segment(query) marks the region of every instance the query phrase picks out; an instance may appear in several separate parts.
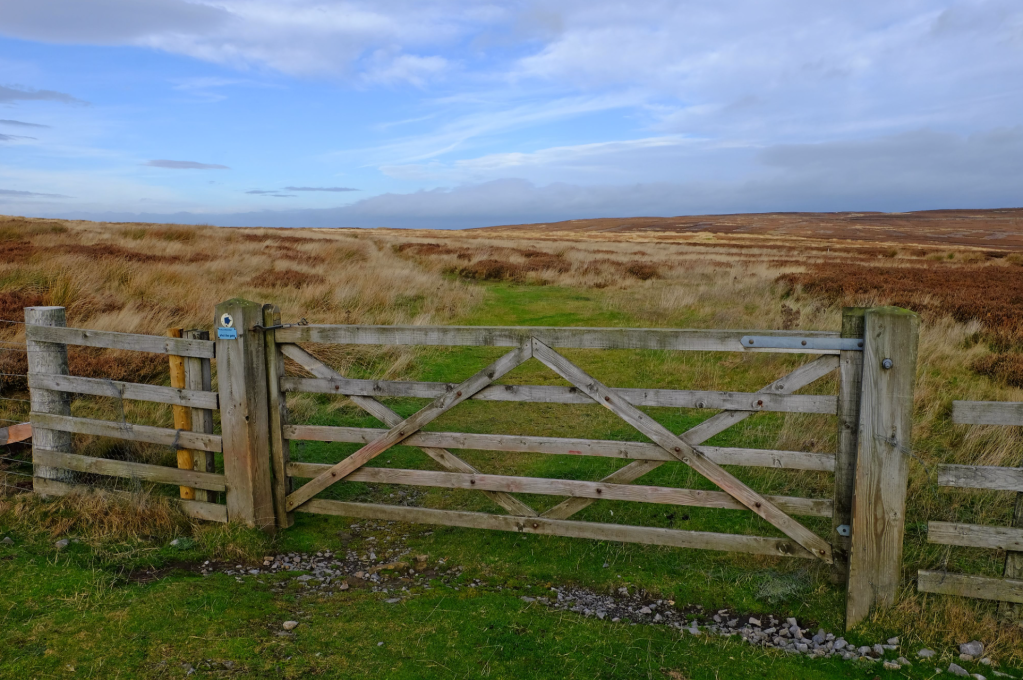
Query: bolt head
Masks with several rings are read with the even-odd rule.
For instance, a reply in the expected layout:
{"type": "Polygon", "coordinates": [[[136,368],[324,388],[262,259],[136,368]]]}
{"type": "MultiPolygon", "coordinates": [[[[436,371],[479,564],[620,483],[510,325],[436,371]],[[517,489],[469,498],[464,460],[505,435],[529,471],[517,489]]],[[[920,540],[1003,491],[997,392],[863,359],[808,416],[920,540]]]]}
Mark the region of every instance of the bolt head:
{"type": "Polygon", "coordinates": [[[885,358],[882,362],[882,368],[886,370],[891,369],[894,365],[892,360],[889,358],[885,358]]]}

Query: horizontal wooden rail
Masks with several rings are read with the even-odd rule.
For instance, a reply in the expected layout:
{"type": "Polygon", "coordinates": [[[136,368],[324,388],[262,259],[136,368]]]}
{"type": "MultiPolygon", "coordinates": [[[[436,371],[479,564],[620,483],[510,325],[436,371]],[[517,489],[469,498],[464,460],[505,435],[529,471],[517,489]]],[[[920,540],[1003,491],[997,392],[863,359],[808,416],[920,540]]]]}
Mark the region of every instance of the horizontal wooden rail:
{"type": "Polygon", "coordinates": [[[147,352],[201,358],[215,358],[214,341],[181,339],[159,336],[48,326],[41,326],[26,324],[26,338],[33,341],[147,352]]]}
{"type": "MultiPolygon", "coordinates": [[[[424,432],[420,431],[403,441],[401,445],[441,448],[540,453],[560,455],[585,455],[642,460],[675,461],[662,447],[650,443],[607,440],[596,440],[493,434],[479,434],[448,432],[424,432]]],[[[835,456],[831,454],[776,450],[702,446],[696,448],[716,464],[820,471],[829,472],[834,470],[835,456]]],[[[299,425],[287,425],[283,427],[285,439],[367,444],[385,433],[385,429],[299,425]]]]}
{"type": "Polygon", "coordinates": [[[922,592],[962,596],[966,597],[1006,602],[1023,603],[1023,580],[1004,579],[933,571],[922,570],[918,572],[918,590],[922,592]]]}
{"type": "Polygon", "coordinates": [[[932,543],[968,547],[996,549],[1012,551],[1023,551],[1023,528],[1014,528],[967,524],[940,522],[928,522],[928,541],[932,543]]]}
{"type": "Polygon", "coordinates": [[[1013,491],[1023,492],[1023,469],[994,466],[941,465],[938,468],[938,485],[947,487],[1013,491]]]}
{"type": "Polygon", "coordinates": [[[783,337],[839,337],[839,333],[815,331],[749,331],[606,328],[510,327],[436,326],[392,325],[384,326],[362,325],[304,325],[273,330],[277,343],[300,343],[407,345],[480,346],[515,347],[533,337],[549,347],[565,348],[678,350],[701,351],[762,351],[786,353],[838,354],[840,350],[806,349],[780,349],[774,348],[757,350],[743,346],[741,338],[748,335],[783,337]]]}
{"type": "MultiPolygon", "coordinates": [[[[33,481],[33,490],[37,493],[47,496],[58,496],[76,493],[91,493],[103,496],[133,496],[128,492],[96,488],[83,485],[68,484],[54,480],[36,477],[33,481]]],[[[226,506],[207,502],[169,498],[169,500],[180,508],[185,515],[197,519],[226,523],[228,519],[226,506]]]]}
{"type": "MultiPolygon", "coordinates": [[[[636,406],[713,409],[830,414],[837,413],[837,397],[831,396],[655,389],[613,388],[614,392],[636,406]]],[[[280,379],[283,391],[336,394],[351,396],[435,398],[454,390],[458,385],[438,382],[409,382],[351,379],[302,378],[289,376],[280,379]]],[[[535,385],[493,385],[474,395],[472,399],[490,401],[513,401],[570,404],[593,404],[593,399],[574,387],[535,385]]]]}
{"type": "Polygon", "coordinates": [[[222,441],[220,436],[216,435],[133,424],[32,412],[30,416],[33,426],[38,428],[116,438],[212,452],[222,452],[222,441]]]}
{"type": "MultiPolygon", "coordinates": [[[[536,494],[700,507],[747,510],[745,506],[726,493],[718,491],[649,486],[613,484],[597,482],[484,474],[470,474],[385,468],[363,467],[348,475],[344,480],[363,482],[536,494]]],[[[783,510],[792,514],[827,517],[832,515],[833,500],[774,496],[766,497],[783,510]]],[[[292,462],[287,465],[288,475],[311,479],[331,468],[332,465],[292,462]]]]}
{"type": "Polygon", "coordinates": [[[35,463],[79,472],[179,485],[215,491],[223,491],[227,489],[224,475],[146,464],[77,455],[37,448],[33,452],[33,458],[35,463]]]}
{"type": "Polygon", "coordinates": [[[1023,426],[1023,402],[953,401],[953,422],[957,424],[979,424],[1017,426],[1023,426]]]}
{"type": "Polygon", "coordinates": [[[30,374],[29,379],[29,387],[65,392],[107,397],[155,402],[211,410],[219,408],[219,395],[215,392],[181,389],[169,387],[74,376],[46,374],[30,374]]]}
{"type": "Polygon", "coordinates": [[[454,511],[313,499],[298,508],[299,512],[334,515],[368,519],[451,526],[592,539],[608,541],[638,543],[688,548],[728,551],[765,555],[813,558],[812,554],[797,543],[789,539],[597,523],[567,520],[556,520],[539,517],[519,517],[470,512],[454,511]]]}

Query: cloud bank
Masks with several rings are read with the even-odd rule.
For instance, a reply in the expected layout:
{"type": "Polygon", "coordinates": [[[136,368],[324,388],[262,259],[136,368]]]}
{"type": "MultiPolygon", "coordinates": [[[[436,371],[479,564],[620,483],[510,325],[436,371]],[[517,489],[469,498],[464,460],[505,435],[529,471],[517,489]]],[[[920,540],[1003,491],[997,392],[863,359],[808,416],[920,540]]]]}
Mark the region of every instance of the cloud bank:
{"type": "Polygon", "coordinates": [[[150,167],[155,167],[167,169],[194,169],[205,170],[210,169],[225,170],[230,168],[228,166],[217,164],[210,164],[191,161],[169,160],[160,159],[156,160],[150,160],[142,165],[150,167]]]}

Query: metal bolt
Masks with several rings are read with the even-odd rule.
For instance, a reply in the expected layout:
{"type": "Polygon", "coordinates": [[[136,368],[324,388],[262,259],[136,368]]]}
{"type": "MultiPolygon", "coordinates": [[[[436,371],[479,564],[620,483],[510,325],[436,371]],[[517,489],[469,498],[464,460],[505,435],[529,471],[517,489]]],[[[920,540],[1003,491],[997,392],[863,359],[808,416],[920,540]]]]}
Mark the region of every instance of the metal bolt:
{"type": "Polygon", "coordinates": [[[807,341],[806,340],[802,340],[800,344],[804,346],[807,345],[807,341]]]}
{"type": "Polygon", "coordinates": [[[885,358],[882,362],[882,368],[886,370],[891,369],[894,365],[892,360],[889,358],[885,358]]]}

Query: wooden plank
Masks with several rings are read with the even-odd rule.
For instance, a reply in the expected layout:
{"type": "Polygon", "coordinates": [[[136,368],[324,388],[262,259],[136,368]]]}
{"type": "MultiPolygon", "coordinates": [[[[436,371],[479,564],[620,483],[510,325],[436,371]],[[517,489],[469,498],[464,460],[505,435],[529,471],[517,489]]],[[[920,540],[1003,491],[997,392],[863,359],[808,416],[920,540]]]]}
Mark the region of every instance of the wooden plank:
{"type": "MultiPolygon", "coordinates": [[[[327,378],[341,378],[341,376],[299,346],[292,344],[280,345],[283,353],[317,376],[327,378]]],[[[474,474],[478,472],[473,466],[441,447],[424,446],[420,449],[448,471],[474,474]]],[[[352,396],[352,401],[389,427],[393,427],[402,421],[402,417],[382,403],[370,397],[352,396]]],[[[526,516],[537,516],[538,513],[529,506],[508,493],[484,491],[485,495],[513,515],[526,516]]],[[[383,435],[382,430],[374,439],[383,435]]],[[[362,443],[369,443],[372,439],[368,439],[362,443]]]]}
{"type": "MultiPolygon", "coordinates": [[[[835,414],[837,409],[837,397],[824,395],[795,395],[708,391],[620,388],[611,388],[616,394],[637,406],[742,410],[754,411],[835,414]]],[[[409,382],[355,379],[333,379],[286,377],[281,380],[283,391],[334,394],[351,396],[435,398],[456,389],[454,384],[435,382],[409,382]]],[[[535,385],[492,385],[473,396],[473,400],[573,404],[592,404],[591,399],[574,387],[535,385]]]]}
{"type": "Polygon", "coordinates": [[[439,397],[410,417],[392,427],[385,435],[366,445],[288,496],[288,509],[293,510],[333,483],[342,479],[356,469],[395,444],[410,436],[427,424],[526,361],[532,356],[529,342],[506,354],[459,385],[455,391],[439,397]]]}
{"type": "Polygon", "coordinates": [[[0,429],[0,445],[6,445],[21,442],[31,438],[32,434],[32,428],[31,423],[26,422],[5,427],[0,429]]]}
{"type": "MultiPolygon", "coordinates": [[[[1003,575],[1008,579],[1023,579],[1023,551],[1017,550],[1006,551],[1006,556],[1003,575]]],[[[1023,607],[1015,603],[1002,603],[999,607],[999,616],[1003,619],[1017,623],[1023,619],[1023,607]]],[[[1012,527],[1018,530],[1023,530],[1023,493],[1017,493],[1014,508],[1012,527]]]]}
{"type": "Polygon", "coordinates": [[[855,470],[846,615],[847,630],[865,620],[874,606],[892,606],[901,580],[902,557],[909,460],[912,450],[913,400],[916,375],[919,317],[910,311],[893,307],[869,308],[865,313],[865,338],[857,461],[855,470]],[[890,361],[890,368],[885,368],[885,360],[890,361]]]}
{"type": "MultiPolygon", "coordinates": [[[[785,394],[795,392],[826,375],[838,367],[838,357],[824,356],[799,367],[787,375],[774,381],[760,390],[759,393],[776,394],[785,394]]],[[[751,416],[755,412],[747,411],[725,411],[710,418],[680,435],[681,439],[691,446],[696,446],[734,425],[751,416]]],[[[641,460],[626,465],[602,480],[611,483],[630,483],[658,467],[661,463],[648,460],[641,460]]],[[[587,507],[596,501],[589,499],[568,499],[544,513],[545,518],[565,519],[587,507]]]]}
{"type": "Polygon", "coordinates": [[[26,338],[34,341],[155,353],[202,358],[214,358],[214,343],[209,341],[179,339],[159,336],[70,328],[59,328],[26,323],[26,338]]]}
{"type": "Polygon", "coordinates": [[[1023,603],[1023,580],[1003,579],[933,571],[922,570],[918,572],[918,591],[923,592],[960,596],[972,598],[1017,603],[1023,603]]]}
{"type": "Polygon", "coordinates": [[[269,425],[264,331],[255,327],[264,324],[263,305],[236,297],[216,306],[218,387],[220,395],[224,469],[228,481],[227,506],[229,520],[272,533],[277,524],[273,502],[270,464],[269,425]],[[229,327],[235,333],[221,333],[229,327]]]}
{"type": "Polygon", "coordinates": [[[1023,402],[957,401],[953,401],[953,423],[960,424],[1023,426],[1023,402]]]}
{"type": "MultiPolygon", "coordinates": [[[[346,481],[494,491],[591,498],[660,504],[746,510],[744,506],[726,493],[716,491],[649,486],[607,484],[596,482],[482,474],[470,474],[385,468],[362,467],[346,477],[346,481]]],[[[812,516],[829,517],[832,512],[832,500],[776,496],[766,497],[789,513],[812,516]]],[[[330,468],[330,464],[291,463],[288,468],[289,473],[297,477],[313,478],[330,468]]]]}
{"type": "MultiPolygon", "coordinates": [[[[60,344],[39,342],[27,336],[26,343],[29,381],[33,376],[43,374],[65,376],[69,373],[67,347],[60,344]]],[[[70,416],[70,397],[65,392],[30,386],[30,407],[32,412],[62,417],[70,416]]],[[[37,419],[30,416],[32,420],[33,438],[32,442],[33,452],[38,448],[72,453],[72,438],[70,433],[56,428],[45,428],[37,419]]],[[[24,310],[26,323],[36,327],[64,328],[66,322],[64,307],[29,307],[24,310]]],[[[32,463],[34,480],[50,479],[63,482],[72,482],[72,476],[66,471],[32,463]]]]}
{"type": "MultiPolygon", "coordinates": [[[[122,496],[133,497],[127,492],[96,488],[83,485],[73,485],[54,480],[44,479],[33,482],[35,492],[47,496],[59,496],[73,493],[94,494],[105,496],[122,496]]],[[[227,522],[227,513],[226,506],[205,502],[176,499],[170,499],[176,504],[186,516],[198,519],[223,523],[227,522]]]]}
{"type": "Polygon", "coordinates": [[[34,427],[72,433],[86,434],[159,444],[173,447],[180,446],[214,452],[221,451],[222,442],[220,436],[182,431],[171,429],[118,422],[39,413],[32,412],[31,416],[34,427]]]}
{"type": "MultiPolygon", "coordinates": [[[[408,345],[480,346],[516,347],[533,338],[550,347],[604,349],[635,349],[713,351],[750,351],[739,342],[744,335],[780,337],[837,337],[838,333],[816,331],[697,330],[608,328],[514,327],[434,326],[399,325],[378,326],[368,325],[312,325],[294,326],[275,330],[278,343],[301,343],[408,345]]],[[[838,354],[838,350],[804,349],[758,350],[786,353],[838,354]]]]}
{"type": "MultiPolygon", "coordinates": [[[[839,358],[839,388],[837,412],[838,418],[837,450],[835,460],[834,509],[831,538],[834,561],[831,568],[831,581],[836,584],[844,584],[848,579],[848,557],[851,546],[850,532],[860,411],[863,357],[863,351],[841,351],[839,358]]],[[[841,338],[864,338],[864,307],[848,307],[843,309],[841,338]]]]}
{"type": "MultiPolygon", "coordinates": [[[[211,394],[216,398],[216,405],[209,408],[194,405],[191,409],[192,432],[210,434],[214,433],[213,409],[219,408],[219,395],[212,391],[211,359],[186,357],[184,362],[185,366],[186,386],[189,390],[211,394]]],[[[216,473],[215,454],[211,452],[193,450],[194,466],[195,471],[216,473]]],[[[209,332],[201,329],[184,330],[183,337],[187,339],[209,340],[209,332]]],[[[218,493],[197,488],[195,500],[206,502],[217,502],[218,493]]]]}
{"type": "MultiPolygon", "coordinates": [[[[629,459],[671,461],[676,460],[658,445],[641,442],[524,436],[518,435],[461,433],[455,432],[420,432],[403,441],[404,445],[426,447],[517,452],[530,452],[563,455],[585,455],[629,459]]],[[[777,450],[700,446],[699,450],[710,459],[720,465],[728,465],[823,471],[833,471],[835,458],[830,454],[777,450]]],[[[335,427],[327,426],[288,425],[284,427],[284,435],[289,439],[333,442],[368,443],[387,431],[378,428],[335,427]]]]}
{"type": "Polygon", "coordinates": [[[608,388],[564,357],[534,338],[533,343],[533,356],[564,378],[588,394],[598,403],[610,410],[679,460],[688,465],[826,563],[831,563],[831,548],[829,544],[798,522],[794,520],[761,495],[753,490],[647,415],[612,392],[608,388]]]}
{"type": "Polygon", "coordinates": [[[54,467],[80,472],[110,476],[137,479],[144,481],[183,485],[217,491],[226,491],[225,477],[220,475],[162,466],[99,458],[53,451],[39,450],[37,454],[41,463],[54,467]]]}
{"type": "MultiPolygon", "coordinates": [[[[269,422],[269,439],[271,462],[273,500],[278,528],[284,529],[294,525],[293,513],[289,513],[286,506],[286,498],[293,488],[287,468],[290,461],[290,444],[284,432],[284,428],[288,422],[288,413],[285,394],[282,390],[280,382],[284,375],[285,369],[284,358],[272,332],[264,332],[269,422]]],[[[266,304],[263,308],[263,326],[269,327],[281,324],[282,319],[280,309],[276,305],[266,304]]]]}
{"type": "Polygon", "coordinates": [[[531,534],[562,536],[606,541],[638,543],[709,550],[717,550],[765,555],[810,558],[814,557],[795,542],[786,539],[586,522],[555,520],[539,517],[527,518],[479,513],[313,499],[298,510],[303,512],[369,519],[506,531],[531,534]]]}
{"type": "Polygon", "coordinates": [[[947,487],[1013,491],[1023,492],[1023,469],[993,466],[939,465],[938,470],[938,485],[947,487]]]}
{"type": "Polygon", "coordinates": [[[933,521],[928,523],[928,542],[937,544],[1016,551],[1023,551],[1023,528],[1003,527],[933,521]]]}
{"type": "Polygon", "coordinates": [[[33,384],[43,389],[97,396],[145,401],[206,409],[218,409],[218,396],[215,392],[115,381],[106,379],[64,375],[35,374],[29,376],[30,388],[33,384]]]}
{"type": "MultiPolygon", "coordinates": [[[[184,390],[186,386],[185,367],[185,358],[177,355],[168,355],[171,388],[184,390]]],[[[192,431],[191,410],[185,406],[175,405],[172,408],[174,429],[192,431]]],[[[191,450],[179,447],[176,452],[178,469],[192,470],[194,466],[194,456],[191,450]]],[[[187,500],[195,500],[195,489],[183,485],[179,490],[180,498],[187,500]]],[[[182,338],[183,328],[172,328],[167,331],[168,338],[182,338]]]]}

